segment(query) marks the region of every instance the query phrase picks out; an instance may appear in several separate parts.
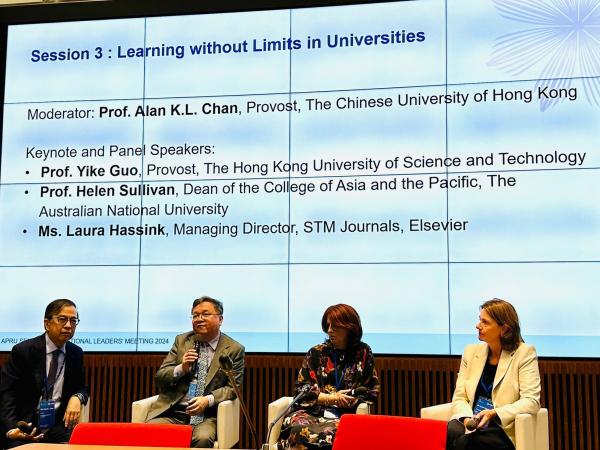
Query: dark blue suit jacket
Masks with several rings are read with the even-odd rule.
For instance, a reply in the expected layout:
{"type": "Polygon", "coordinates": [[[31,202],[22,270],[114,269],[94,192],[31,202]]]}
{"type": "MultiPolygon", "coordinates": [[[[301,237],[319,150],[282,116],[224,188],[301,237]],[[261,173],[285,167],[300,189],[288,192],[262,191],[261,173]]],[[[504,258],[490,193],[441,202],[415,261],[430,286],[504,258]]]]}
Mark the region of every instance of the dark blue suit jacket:
{"type": "MultiPolygon", "coordinates": [[[[2,369],[2,382],[0,386],[0,438],[4,437],[7,431],[16,427],[17,421],[35,422],[34,415],[40,399],[44,391],[46,367],[46,347],[45,334],[24,341],[14,346],[8,359],[2,369]]],[[[57,420],[62,420],[66,406],[71,396],[78,394],[83,395],[86,403],[89,396],[89,391],[85,385],[83,363],[83,352],[81,348],[67,341],[64,370],[64,380],[61,404],[56,413],[57,420]]]]}

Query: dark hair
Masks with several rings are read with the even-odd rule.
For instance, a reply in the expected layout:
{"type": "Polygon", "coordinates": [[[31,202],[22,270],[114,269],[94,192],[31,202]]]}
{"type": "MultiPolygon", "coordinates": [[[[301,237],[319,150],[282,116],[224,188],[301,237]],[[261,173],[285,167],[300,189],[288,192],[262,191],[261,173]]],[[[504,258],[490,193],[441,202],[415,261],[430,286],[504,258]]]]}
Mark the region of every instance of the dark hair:
{"type": "Polygon", "coordinates": [[[509,330],[501,334],[500,339],[501,345],[504,350],[513,351],[524,341],[521,335],[519,320],[517,313],[513,305],[506,301],[498,298],[494,298],[487,301],[480,306],[480,309],[485,310],[488,315],[502,327],[506,326],[509,330]]]}
{"type": "Polygon", "coordinates": [[[192,307],[192,310],[198,305],[201,303],[206,302],[212,303],[216,310],[219,315],[223,315],[223,303],[220,301],[215,299],[208,296],[203,296],[194,300],[192,307]]]}
{"type": "Polygon", "coordinates": [[[65,307],[70,306],[77,308],[76,304],[72,301],[68,299],[56,299],[48,304],[45,311],[44,318],[50,320],[57,314],[65,307]]]}
{"type": "Polygon", "coordinates": [[[323,332],[327,333],[329,323],[330,324],[342,328],[348,331],[348,346],[351,347],[357,345],[361,340],[363,332],[360,318],[356,310],[352,306],[345,304],[336,304],[328,307],[325,311],[322,318],[322,328],[323,332]]]}

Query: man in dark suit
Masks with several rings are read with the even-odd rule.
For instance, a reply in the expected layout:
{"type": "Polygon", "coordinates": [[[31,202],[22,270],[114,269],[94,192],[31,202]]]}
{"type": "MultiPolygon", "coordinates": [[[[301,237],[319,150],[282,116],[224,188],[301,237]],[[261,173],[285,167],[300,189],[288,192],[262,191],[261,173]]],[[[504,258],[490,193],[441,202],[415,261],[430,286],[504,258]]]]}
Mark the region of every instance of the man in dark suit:
{"type": "Polygon", "coordinates": [[[82,349],[69,341],[73,337],[79,318],[75,303],[67,299],[59,299],[53,301],[47,306],[44,317],[45,334],[22,342],[14,346],[6,363],[2,368],[2,383],[0,387],[0,414],[2,434],[6,439],[6,447],[13,447],[30,442],[46,442],[59,443],[68,441],[73,427],[78,423],[83,405],[87,403],[89,394],[84,382],[83,357],[82,349]],[[17,421],[24,421],[35,428],[28,433],[17,428],[17,421]],[[39,415],[40,406],[49,412],[40,430],[39,415]]]}
{"type": "Polygon", "coordinates": [[[192,321],[193,331],[176,336],[173,346],[156,374],[156,381],[159,391],[158,400],[152,405],[145,421],[153,423],[193,424],[192,447],[212,447],[216,437],[216,412],[218,403],[236,398],[236,394],[226,375],[219,371],[219,358],[224,355],[229,356],[233,363],[233,372],[236,383],[240,388],[243,380],[244,362],[244,347],[219,330],[223,321],[223,304],[218,300],[205,296],[194,300],[192,307],[192,321]],[[198,385],[195,393],[190,391],[190,384],[198,385]]]}

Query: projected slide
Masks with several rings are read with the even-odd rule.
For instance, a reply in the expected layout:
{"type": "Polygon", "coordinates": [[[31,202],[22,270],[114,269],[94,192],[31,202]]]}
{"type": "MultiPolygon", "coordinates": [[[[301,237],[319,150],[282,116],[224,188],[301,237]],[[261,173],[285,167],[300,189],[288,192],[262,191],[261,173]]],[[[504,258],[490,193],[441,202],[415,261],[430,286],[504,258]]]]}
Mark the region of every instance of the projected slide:
{"type": "Polygon", "coordinates": [[[176,334],[191,329],[189,314],[193,299],[208,294],[225,302],[223,330],[244,344],[248,352],[303,352],[323,339],[320,318],[326,306],[342,302],[354,305],[363,319],[364,338],[378,354],[460,354],[465,344],[476,341],[477,306],[495,296],[511,301],[519,312],[526,341],[535,345],[542,356],[599,356],[600,278],[600,63],[596,42],[585,38],[586,23],[569,25],[571,11],[540,7],[543,2],[455,1],[418,1],[303,9],[18,25],[8,27],[0,189],[1,351],[42,331],[43,307],[54,298],[68,297],[78,304],[81,320],[74,341],[89,351],[168,351],[176,334]]]}

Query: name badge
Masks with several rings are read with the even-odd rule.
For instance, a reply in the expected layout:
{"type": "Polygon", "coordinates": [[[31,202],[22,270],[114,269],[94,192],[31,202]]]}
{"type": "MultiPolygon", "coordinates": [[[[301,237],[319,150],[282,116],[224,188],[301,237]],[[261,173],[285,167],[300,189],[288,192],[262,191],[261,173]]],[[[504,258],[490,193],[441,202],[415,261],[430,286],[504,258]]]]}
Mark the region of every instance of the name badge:
{"type": "Polygon", "coordinates": [[[43,432],[53,427],[55,423],[55,404],[54,400],[41,400],[40,403],[39,409],[38,428],[43,432]]]}
{"type": "Polygon", "coordinates": [[[475,415],[484,410],[489,410],[494,409],[494,406],[492,402],[489,398],[483,396],[479,396],[477,401],[473,409],[473,411],[475,415]]]}

